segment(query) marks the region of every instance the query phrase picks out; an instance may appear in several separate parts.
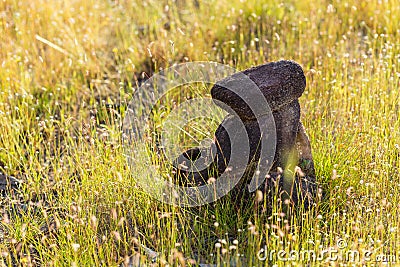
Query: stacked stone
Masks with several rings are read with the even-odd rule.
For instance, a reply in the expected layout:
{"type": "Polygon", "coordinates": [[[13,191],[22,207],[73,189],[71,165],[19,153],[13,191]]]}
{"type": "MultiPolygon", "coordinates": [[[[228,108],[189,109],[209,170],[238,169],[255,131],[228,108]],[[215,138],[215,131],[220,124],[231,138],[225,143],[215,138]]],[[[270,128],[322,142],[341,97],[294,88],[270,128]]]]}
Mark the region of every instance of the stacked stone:
{"type": "MultiPolygon", "coordinates": [[[[300,65],[292,61],[283,60],[258,66],[230,76],[214,85],[211,90],[211,94],[216,104],[225,109],[229,114],[215,132],[216,155],[212,164],[206,169],[197,172],[181,170],[176,170],[177,177],[187,185],[200,185],[206,183],[210,177],[218,178],[226,169],[230,158],[231,144],[227,131],[222,126],[238,118],[243,122],[247,133],[250,149],[250,155],[247,168],[244,176],[231,195],[238,199],[247,194],[247,185],[255,172],[260,155],[259,145],[262,131],[259,126],[257,118],[252,109],[240,95],[250,99],[258,96],[252,95],[253,91],[247,88],[235,88],[236,91],[231,90],[226,84],[237,82],[245,75],[258,86],[269,105],[269,109],[265,108],[266,112],[271,111],[275,122],[276,134],[276,145],[274,161],[264,185],[258,187],[269,195],[277,188],[280,195],[284,198],[289,199],[295,204],[302,204],[307,207],[311,207],[317,193],[316,180],[314,166],[309,139],[300,120],[300,105],[298,99],[304,91],[306,84],[305,75],[300,65]]],[[[197,148],[182,153],[187,159],[195,160],[201,151],[197,148]]]]}

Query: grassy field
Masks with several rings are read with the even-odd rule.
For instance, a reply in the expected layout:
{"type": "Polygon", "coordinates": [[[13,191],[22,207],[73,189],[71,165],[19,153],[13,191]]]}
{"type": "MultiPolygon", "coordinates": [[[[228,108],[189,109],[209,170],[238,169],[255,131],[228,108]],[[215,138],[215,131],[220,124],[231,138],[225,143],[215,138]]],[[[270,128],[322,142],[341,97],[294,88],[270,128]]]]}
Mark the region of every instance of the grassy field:
{"type": "Polygon", "coordinates": [[[237,0],[201,1],[193,0],[99,1],[1,0],[0,8],[0,171],[23,181],[21,191],[0,200],[2,207],[0,227],[0,265],[45,266],[118,266],[125,261],[137,258],[149,267],[151,263],[143,245],[159,253],[155,265],[194,266],[194,261],[229,266],[234,262],[239,266],[334,265],[382,264],[383,260],[400,262],[400,119],[399,115],[400,57],[400,5],[395,0],[357,1],[287,1],[237,0]],[[129,170],[121,143],[120,118],[118,114],[108,115],[104,104],[123,104],[129,102],[135,89],[143,80],[159,70],[179,62],[198,61],[215,61],[241,69],[280,59],[293,59],[303,66],[307,79],[306,91],[301,98],[302,120],[311,139],[318,180],[326,195],[310,212],[293,211],[289,217],[276,202],[272,215],[261,212],[255,199],[249,199],[239,211],[226,199],[216,203],[211,210],[207,205],[194,210],[164,205],[147,195],[135,183],[135,170],[129,170]],[[267,259],[263,261],[257,256],[262,248],[267,248],[267,259]],[[305,255],[312,250],[325,260],[305,255]],[[284,261],[290,254],[297,260],[284,261]]]}

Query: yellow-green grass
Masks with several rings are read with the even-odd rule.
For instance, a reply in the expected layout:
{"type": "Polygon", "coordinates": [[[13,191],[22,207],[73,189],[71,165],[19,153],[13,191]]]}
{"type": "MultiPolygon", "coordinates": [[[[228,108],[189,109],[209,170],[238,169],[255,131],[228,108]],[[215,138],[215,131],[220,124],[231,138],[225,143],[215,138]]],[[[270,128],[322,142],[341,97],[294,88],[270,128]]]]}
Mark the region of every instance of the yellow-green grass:
{"type": "MultiPolygon", "coordinates": [[[[0,150],[1,172],[18,177],[24,182],[20,196],[1,200],[4,210],[25,202],[27,211],[19,216],[2,216],[1,228],[0,259],[9,264],[16,258],[23,266],[34,260],[45,266],[118,266],[140,243],[160,253],[158,264],[191,265],[190,257],[223,265],[230,257],[246,266],[275,264],[285,267],[288,263],[274,258],[270,261],[258,261],[257,252],[265,245],[269,251],[313,250],[317,253],[335,246],[340,238],[348,243],[346,248],[337,250],[342,254],[359,251],[361,264],[365,251],[372,251],[371,260],[380,254],[395,255],[399,262],[400,202],[400,133],[399,129],[400,43],[400,9],[397,1],[238,1],[198,1],[186,0],[164,1],[96,1],[2,0],[0,4],[0,150]],[[247,199],[239,211],[225,198],[212,209],[206,206],[193,210],[164,205],[147,195],[135,183],[135,169],[129,170],[122,148],[118,121],[107,121],[102,133],[95,127],[96,117],[91,117],[91,110],[102,111],[104,103],[128,103],[139,81],[162,68],[181,62],[202,60],[221,62],[240,69],[283,58],[295,60],[303,66],[307,79],[306,91],[301,100],[303,121],[311,140],[318,179],[324,190],[324,197],[311,212],[298,211],[283,217],[281,207],[275,202],[273,215],[269,217],[254,207],[255,199],[247,199]],[[42,233],[40,228],[53,223],[55,230],[49,233],[42,233]]],[[[333,266],[346,262],[345,258],[332,261],[333,266]]],[[[294,265],[306,265],[306,261],[293,261],[294,265]]],[[[311,265],[324,265],[328,263],[317,260],[311,265]]]]}

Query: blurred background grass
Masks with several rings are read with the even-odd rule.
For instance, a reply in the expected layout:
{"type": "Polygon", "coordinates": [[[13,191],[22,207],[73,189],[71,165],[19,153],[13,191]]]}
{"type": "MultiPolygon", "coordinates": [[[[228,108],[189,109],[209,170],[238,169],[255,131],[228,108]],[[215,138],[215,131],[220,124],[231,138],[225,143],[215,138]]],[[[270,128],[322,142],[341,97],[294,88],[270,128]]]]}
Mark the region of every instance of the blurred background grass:
{"type": "Polygon", "coordinates": [[[292,249],[309,248],[311,239],[313,248],[333,246],[338,238],[347,239],[350,248],[359,251],[374,247],[377,253],[393,254],[399,250],[399,179],[400,135],[399,127],[400,43],[399,6],[397,1],[261,1],[257,0],[213,1],[182,0],[168,1],[95,1],[1,0],[0,5],[0,171],[24,180],[23,193],[2,201],[5,210],[20,202],[28,203],[24,214],[8,219],[4,214],[2,224],[5,231],[0,248],[4,261],[10,263],[18,258],[24,265],[34,261],[50,265],[114,265],[140,250],[140,242],[160,252],[162,261],[178,264],[182,257],[195,257],[193,247],[198,247],[198,254],[210,261],[227,260],[228,256],[244,255],[248,265],[265,264],[254,260],[254,254],[265,244],[271,249],[292,249]],[[251,208],[238,213],[227,203],[220,203],[215,211],[200,208],[200,218],[179,209],[163,205],[152,199],[135,186],[133,173],[128,172],[121,148],[118,124],[111,118],[99,132],[95,114],[100,112],[104,104],[127,103],[139,83],[159,70],[180,62],[203,60],[220,62],[241,69],[280,59],[292,59],[303,65],[308,85],[301,100],[303,121],[311,140],[319,180],[327,196],[312,212],[281,219],[278,207],[275,216],[264,218],[251,208]],[[229,250],[229,244],[221,243],[229,252],[214,248],[214,239],[228,240],[225,233],[239,241],[235,249],[229,250]],[[43,234],[39,228],[53,223],[56,230],[43,234]],[[183,226],[188,219],[191,227],[183,226]],[[177,230],[177,220],[183,229],[177,230]]]}

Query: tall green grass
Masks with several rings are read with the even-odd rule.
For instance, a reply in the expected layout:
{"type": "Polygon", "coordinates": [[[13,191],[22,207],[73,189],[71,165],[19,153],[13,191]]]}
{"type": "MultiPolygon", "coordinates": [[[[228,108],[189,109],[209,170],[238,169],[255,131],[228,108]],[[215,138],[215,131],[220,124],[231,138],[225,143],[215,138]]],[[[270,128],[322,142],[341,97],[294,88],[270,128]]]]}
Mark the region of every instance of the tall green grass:
{"type": "MultiPolygon", "coordinates": [[[[89,1],[5,0],[0,2],[0,160],[1,172],[18,177],[24,182],[21,194],[1,200],[4,212],[0,226],[0,259],[6,266],[18,261],[22,265],[38,264],[50,266],[116,266],[135,253],[145,254],[142,244],[160,253],[157,265],[191,265],[195,259],[227,266],[230,260],[246,266],[272,265],[285,266],[289,263],[277,260],[263,261],[257,260],[257,253],[265,246],[270,250],[314,250],[318,253],[331,247],[342,253],[358,251],[362,258],[355,264],[361,264],[364,250],[373,251],[371,260],[380,254],[395,255],[399,251],[400,155],[399,117],[400,55],[399,4],[395,1],[255,1],[194,1],[190,0],[160,1],[89,1]],[[107,118],[104,104],[127,104],[139,82],[159,70],[179,62],[202,60],[221,62],[240,69],[284,58],[295,60],[303,66],[307,79],[307,89],[301,100],[303,121],[311,140],[318,179],[324,190],[324,197],[311,212],[294,211],[284,214],[282,206],[275,202],[271,216],[264,214],[257,206],[269,204],[248,199],[239,210],[225,198],[211,207],[184,209],[162,204],[145,194],[135,183],[135,170],[129,170],[122,148],[118,114],[107,118]],[[338,239],[346,241],[347,247],[337,249],[338,239]],[[105,120],[105,127],[96,127],[100,120],[105,120]]],[[[344,258],[330,263],[337,265],[350,262],[344,258]]],[[[326,265],[328,262],[314,261],[310,265],[326,265]]],[[[143,262],[149,262],[146,256],[139,256],[143,262]]],[[[306,265],[307,261],[292,263],[306,265]]]]}

